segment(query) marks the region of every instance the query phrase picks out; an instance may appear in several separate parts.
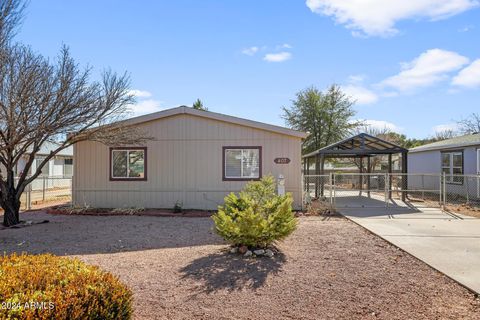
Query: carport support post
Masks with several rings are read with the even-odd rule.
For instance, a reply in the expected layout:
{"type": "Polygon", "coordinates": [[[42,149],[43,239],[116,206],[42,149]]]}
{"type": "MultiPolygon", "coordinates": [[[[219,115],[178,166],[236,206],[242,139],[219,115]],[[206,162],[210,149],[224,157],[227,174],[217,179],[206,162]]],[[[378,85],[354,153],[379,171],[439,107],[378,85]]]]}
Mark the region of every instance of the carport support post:
{"type": "Polygon", "coordinates": [[[324,176],[323,178],[324,172],[325,158],[324,154],[321,154],[320,161],[320,174],[322,175],[321,180],[321,196],[324,197],[324,189],[325,181],[324,176]]]}
{"type": "MultiPolygon", "coordinates": [[[[392,170],[392,154],[388,154],[388,197],[391,201],[392,197],[392,176],[391,178],[392,170]]],[[[387,181],[384,182],[387,183],[387,181]]]]}
{"type": "Polygon", "coordinates": [[[406,152],[402,152],[402,171],[403,175],[402,180],[402,201],[405,201],[407,197],[408,182],[407,179],[408,179],[407,172],[407,165],[408,165],[407,161],[408,161],[406,152]]]}
{"type": "Polygon", "coordinates": [[[359,191],[359,196],[362,196],[363,184],[363,156],[360,156],[360,167],[359,184],[360,182],[359,191]]]}
{"type": "Polygon", "coordinates": [[[367,192],[369,199],[370,197],[370,182],[371,164],[371,160],[369,155],[367,158],[367,192]]]}

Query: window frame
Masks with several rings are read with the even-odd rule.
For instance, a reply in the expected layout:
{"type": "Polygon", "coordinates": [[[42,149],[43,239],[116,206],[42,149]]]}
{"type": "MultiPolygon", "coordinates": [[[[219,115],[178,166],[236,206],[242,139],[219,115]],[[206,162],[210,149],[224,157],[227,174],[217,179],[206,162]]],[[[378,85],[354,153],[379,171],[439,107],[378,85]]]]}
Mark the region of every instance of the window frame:
{"type": "MultiPolygon", "coordinates": [[[[39,177],[50,177],[50,160],[51,162],[53,158],[52,157],[41,169],[41,173],[40,171],[39,177]]],[[[40,155],[36,155],[34,159],[35,163],[35,171],[38,170],[39,166],[46,158],[46,156],[40,155]]],[[[28,170],[30,171],[33,169],[31,168],[28,170]]]]}
{"type": "Polygon", "coordinates": [[[69,177],[73,176],[73,158],[64,158],[63,161],[63,175],[64,177],[69,176],[69,177]],[[67,174],[66,171],[67,166],[70,167],[71,167],[71,174],[67,174]],[[67,159],[70,163],[71,160],[71,164],[67,164],[67,159]]]}
{"type": "Polygon", "coordinates": [[[453,171],[456,167],[461,169],[461,173],[460,175],[464,175],[465,170],[464,165],[464,151],[463,149],[461,150],[449,150],[441,151],[441,157],[440,161],[441,167],[441,174],[443,175],[444,171],[443,170],[448,167],[443,165],[443,156],[446,154],[450,155],[449,156],[449,167],[448,165],[449,173],[445,175],[447,176],[445,180],[445,182],[448,184],[463,185],[463,179],[460,180],[462,181],[453,181],[454,175],[458,175],[460,174],[454,174],[453,171]],[[453,155],[456,154],[461,154],[462,160],[462,162],[461,167],[453,165],[453,155]],[[450,176],[450,180],[448,176],[450,176]]]}
{"type": "MultiPolygon", "coordinates": [[[[109,180],[112,181],[147,181],[147,169],[148,165],[147,156],[147,147],[110,147],[109,150],[109,180]],[[113,174],[113,152],[116,151],[143,151],[144,153],[144,176],[139,178],[140,177],[114,177],[113,174]]],[[[128,156],[127,155],[127,164],[129,160],[128,156]]],[[[127,167],[127,174],[128,172],[128,165],[127,167]]]]}
{"type": "Polygon", "coordinates": [[[260,146],[223,146],[222,149],[222,181],[257,181],[261,179],[262,177],[262,168],[263,164],[262,155],[262,147],[260,146]],[[254,177],[227,177],[226,174],[226,151],[229,150],[243,150],[246,149],[254,149],[258,150],[259,158],[259,173],[258,177],[252,178],[254,177]]]}

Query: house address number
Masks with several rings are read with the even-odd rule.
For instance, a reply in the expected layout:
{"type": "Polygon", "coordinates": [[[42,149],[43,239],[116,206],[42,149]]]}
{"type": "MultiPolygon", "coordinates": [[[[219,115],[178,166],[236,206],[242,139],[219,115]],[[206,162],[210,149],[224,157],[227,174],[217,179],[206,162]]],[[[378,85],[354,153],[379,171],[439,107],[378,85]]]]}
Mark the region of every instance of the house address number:
{"type": "Polygon", "coordinates": [[[280,157],[282,158],[275,158],[274,161],[276,164],[286,164],[290,163],[291,160],[290,159],[285,157],[280,157]]]}

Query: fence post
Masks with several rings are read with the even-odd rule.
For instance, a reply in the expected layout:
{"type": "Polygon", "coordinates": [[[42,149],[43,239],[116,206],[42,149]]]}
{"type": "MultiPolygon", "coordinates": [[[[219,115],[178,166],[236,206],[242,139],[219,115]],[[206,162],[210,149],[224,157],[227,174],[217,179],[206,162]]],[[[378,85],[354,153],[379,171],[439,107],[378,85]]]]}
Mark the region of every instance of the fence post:
{"type": "Polygon", "coordinates": [[[333,206],[335,209],[336,205],[336,182],[335,173],[332,173],[332,179],[333,195],[333,206]]]}
{"type": "Polygon", "coordinates": [[[440,206],[442,205],[442,201],[443,197],[442,193],[443,189],[442,178],[443,177],[441,173],[439,176],[439,202],[440,206]]]}
{"type": "MultiPolygon", "coordinates": [[[[304,207],[304,203],[306,199],[306,192],[308,192],[308,181],[307,184],[306,190],[305,187],[305,180],[308,175],[302,174],[301,179],[301,208],[302,212],[305,208],[304,207]]],[[[74,203],[73,198],[73,178],[72,176],[72,181],[71,185],[72,185],[71,191],[72,197],[71,195],[72,203],[72,207],[74,203]]]]}
{"type": "Polygon", "coordinates": [[[31,190],[32,188],[30,183],[27,188],[27,193],[26,197],[27,203],[27,210],[31,210],[31,190]]]}
{"type": "Polygon", "coordinates": [[[425,201],[425,184],[424,180],[425,176],[424,174],[421,175],[422,179],[422,200],[425,201]]]}
{"type": "Polygon", "coordinates": [[[46,178],[44,177],[42,177],[43,181],[42,194],[42,202],[45,202],[46,190],[46,178]]]}
{"type": "Polygon", "coordinates": [[[442,185],[443,191],[443,206],[446,206],[446,199],[447,201],[446,192],[446,176],[445,172],[442,173],[443,177],[443,187],[442,185]]]}
{"type": "Polygon", "coordinates": [[[329,177],[329,187],[330,203],[330,204],[333,209],[333,182],[334,184],[333,178],[333,174],[334,173],[330,172],[329,177]]]}
{"type": "Polygon", "coordinates": [[[469,202],[469,183],[468,185],[469,178],[468,176],[464,176],[463,178],[465,182],[464,184],[466,188],[466,203],[468,206],[469,202]]]}
{"type": "Polygon", "coordinates": [[[387,173],[385,173],[384,178],[384,193],[385,203],[385,207],[388,208],[389,198],[389,174],[387,173]]]}

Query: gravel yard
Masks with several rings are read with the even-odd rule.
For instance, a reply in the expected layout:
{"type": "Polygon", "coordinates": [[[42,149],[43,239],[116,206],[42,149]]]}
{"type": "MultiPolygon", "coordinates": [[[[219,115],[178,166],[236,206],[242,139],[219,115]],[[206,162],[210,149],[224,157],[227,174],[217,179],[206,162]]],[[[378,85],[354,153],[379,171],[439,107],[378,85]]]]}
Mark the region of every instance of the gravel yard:
{"type": "Polygon", "coordinates": [[[119,276],[134,292],[135,319],[396,319],[480,319],[480,301],[471,293],[448,278],[349,221],[341,218],[301,217],[297,232],[278,246],[282,253],[272,258],[246,259],[226,252],[228,247],[212,231],[213,225],[210,218],[190,218],[114,216],[76,216],[48,215],[44,213],[22,214],[22,219],[35,220],[49,219],[50,223],[15,229],[0,230],[0,252],[50,253],[77,256],[89,263],[97,265],[119,276]]]}

